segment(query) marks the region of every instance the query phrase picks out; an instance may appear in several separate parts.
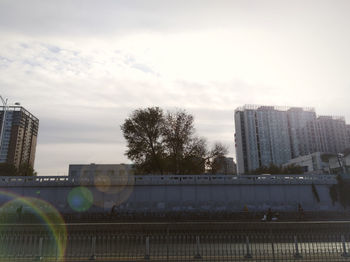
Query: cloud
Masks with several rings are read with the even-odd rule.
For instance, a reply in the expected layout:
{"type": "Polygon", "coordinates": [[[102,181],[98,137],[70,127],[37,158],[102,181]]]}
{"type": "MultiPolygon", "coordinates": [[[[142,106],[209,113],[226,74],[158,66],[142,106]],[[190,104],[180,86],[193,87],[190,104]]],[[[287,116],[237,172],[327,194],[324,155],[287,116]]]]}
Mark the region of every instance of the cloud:
{"type": "Polygon", "coordinates": [[[288,3],[279,1],[174,1],[152,0],[143,2],[137,1],[34,1],[6,1],[0,1],[0,94],[14,102],[18,101],[40,119],[40,124],[36,163],[36,168],[43,174],[67,169],[69,163],[89,162],[124,161],[125,144],[119,127],[127,116],[136,108],[151,106],[160,106],[165,109],[183,108],[195,116],[195,125],[199,135],[207,137],[210,143],[220,140],[229,145],[230,155],[234,155],[233,138],[234,131],[233,112],[235,108],[244,104],[266,104],[296,106],[313,106],[319,114],[345,115],[350,122],[347,97],[350,84],[348,79],[350,37],[348,31],[350,6],[348,1],[331,2],[327,1],[293,1],[288,3]]]}
{"type": "Polygon", "coordinates": [[[214,2],[210,0],[181,0],[175,1],[151,0],[145,1],[105,0],[96,1],[92,0],[78,0],[74,1],[64,0],[58,1],[48,0],[44,1],[36,0],[21,1],[3,0],[0,4],[0,28],[4,31],[39,36],[45,35],[50,36],[64,36],[68,37],[85,36],[93,36],[97,37],[115,35],[124,35],[145,32],[158,32],[162,33],[190,31],[196,30],[241,27],[248,29],[253,27],[272,31],[279,30],[293,30],[297,25],[297,30],[312,29],[317,35],[320,24],[331,25],[335,22],[340,25],[335,30],[346,30],[347,14],[350,4],[345,0],[334,1],[320,0],[305,1],[297,0],[288,2],[275,0],[239,0],[235,1],[225,0],[218,0],[214,2]],[[300,28],[301,23],[304,27],[300,28]]]}
{"type": "Polygon", "coordinates": [[[171,30],[179,31],[197,29],[203,26],[207,28],[220,26],[222,28],[234,21],[238,22],[245,20],[245,16],[250,14],[251,7],[243,1],[239,1],[235,2],[226,0],[221,0],[213,2],[208,0],[175,1],[150,0],[146,2],[134,1],[104,0],[100,1],[86,0],[71,1],[63,0],[58,2],[50,0],[46,1],[35,0],[23,1],[19,4],[10,0],[5,0],[0,2],[0,25],[4,31],[13,31],[19,33],[39,36],[44,35],[54,36],[55,35],[78,36],[93,35],[98,36],[114,34],[122,35],[141,32],[145,30],[151,32],[167,32],[171,30]]]}

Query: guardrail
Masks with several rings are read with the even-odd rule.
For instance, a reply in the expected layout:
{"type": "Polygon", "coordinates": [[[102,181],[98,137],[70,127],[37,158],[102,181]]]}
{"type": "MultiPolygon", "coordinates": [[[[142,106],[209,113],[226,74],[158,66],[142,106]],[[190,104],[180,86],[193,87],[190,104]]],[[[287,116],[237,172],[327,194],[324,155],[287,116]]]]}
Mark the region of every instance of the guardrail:
{"type": "MultiPolygon", "coordinates": [[[[222,221],[226,222],[241,221],[246,222],[253,221],[257,222],[261,221],[266,212],[262,211],[246,212],[235,212],[223,211],[219,212],[211,211],[184,211],[178,212],[174,211],[154,212],[122,212],[111,212],[89,213],[65,213],[61,215],[66,223],[94,223],[137,222],[187,222],[194,221],[198,222],[203,221],[222,221]]],[[[348,221],[350,218],[350,212],[340,211],[306,211],[301,214],[298,212],[285,212],[276,212],[273,214],[278,214],[278,221],[284,222],[289,221],[348,221]]],[[[0,214],[0,223],[15,224],[19,223],[34,224],[40,222],[40,218],[38,218],[36,214],[30,213],[24,213],[19,216],[16,212],[6,213],[2,211],[0,214]]],[[[46,217],[53,220],[57,217],[57,213],[45,213],[46,217]]]]}
{"type": "Polygon", "coordinates": [[[0,178],[0,187],[23,186],[70,186],[83,185],[87,186],[106,185],[176,185],[180,185],[225,184],[313,184],[337,184],[336,175],[325,175],[327,174],[311,175],[243,175],[239,176],[231,175],[137,175],[115,176],[102,174],[104,175],[95,175],[79,177],[69,176],[49,176],[27,177],[19,176],[11,177],[6,177],[4,176],[0,178]]]}
{"type": "Polygon", "coordinates": [[[58,234],[54,237],[44,233],[28,233],[24,234],[16,233],[0,233],[0,261],[11,261],[15,260],[26,261],[40,260],[73,261],[101,260],[106,261],[208,261],[291,261],[297,260],[302,261],[350,261],[349,254],[349,242],[350,238],[349,233],[324,235],[315,233],[311,234],[265,234],[245,233],[233,234],[229,233],[215,234],[190,234],[186,233],[176,234],[127,234],[116,234],[112,232],[92,233],[78,232],[70,235],[58,234]],[[57,243],[65,245],[65,253],[60,247],[57,243]]]}

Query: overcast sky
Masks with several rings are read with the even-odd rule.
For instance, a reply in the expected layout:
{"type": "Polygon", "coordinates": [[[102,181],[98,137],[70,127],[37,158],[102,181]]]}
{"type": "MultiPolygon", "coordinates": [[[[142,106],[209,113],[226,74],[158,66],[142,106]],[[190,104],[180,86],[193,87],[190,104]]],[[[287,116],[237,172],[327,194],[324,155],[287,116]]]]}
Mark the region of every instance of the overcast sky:
{"type": "Polygon", "coordinates": [[[206,137],[209,142],[221,141],[229,146],[230,155],[234,156],[234,130],[233,113],[235,108],[245,104],[258,104],[315,107],[317,114],[342,115],[350,122],[349,98],[350,82],[350,1],[295,0],[285,1],[243,0],[239,1],[143,0],[108,1],[102,0],[64,1],[0,0],[0,95],[9,98],[11,103],[18,102],[40,119],[40,123],[35,168],[41,175],[60,175],[67,174],[69,163],[112,163],[129,162],[124,155],[126,149],[120,126],[132,110],[142,107],[159,106],[165,109],[183,108],[195,116],[195,125],[198,135],[206,137]]]}

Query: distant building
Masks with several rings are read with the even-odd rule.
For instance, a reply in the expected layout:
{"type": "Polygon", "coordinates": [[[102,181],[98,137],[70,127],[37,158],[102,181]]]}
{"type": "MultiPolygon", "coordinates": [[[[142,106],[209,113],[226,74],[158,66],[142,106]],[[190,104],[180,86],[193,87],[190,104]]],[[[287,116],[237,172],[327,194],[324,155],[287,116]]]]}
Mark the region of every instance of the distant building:
{"type": "Polygon", "coordinates": [[[337,155],[333,155],[335,156],[329,158],[329,165],[331,172],[331,173],[338,174],[344,173],[350,174],[350,152],[348,149],[348,152],[344,153],[341,158],[337,155]]]}
{"type": "MultiPolygon", "coordinates": [[[[235,110],[235,140],[237,164],[237,169],[239,174],[243,174],[263,166],[269,166],[270,164],[281,165],[285,163],[292,158],[293,153],[291,144],[295,145],[294,146],[295,155],[299,152],[298,146],[299,142],[291,140],[289,133],[289,127],[287,111],[288,108],[282,108],[271,106],[261,106],[247,105],[235,110]]],[[[300,121],[296,114],[295,119],[293,122],[295,129],[299,128],[299,123],[300,121]]],[[[293,137],[297,138],[299,134],[295,131],[293,137]]]]}
{"type": "Polygon", "coordinates": [[[313,108],[286,107],[266,106],[246,105],[235,110],[235,142],[238,174],[247,173],[261,167],[273,164],[278,166],[287,163],[292,159],[318,152],[336,153],[341,152],[346,148],[350,147],[350,128],[345,123],[344,117],[317,116],[313,108]]]}
{"type": "Polygon", "coordinates": [[[7,163],[14,164],[17,168],[22,164],[29,164],[34,167],[35,156],[38,132],[39,122],[38,118],[37,118],[21,106],[8,106],[5,115],[4,107],[0,107],[0,128],[3,132],[0,154],[0,163],[7,163]],[[4,129],[2,126],[4,122],[4,129]]]}
{"type": "Polygon", "coordinates": [[[69,176],[79,177],[86,176],[102,175],[115,176],[122,176],[135,174],[134,173],[133,165],[129,164],[96,164],[92,163],[90,164],[70,164],[69,166],[69,170],[68,172],[69,176]]]}
{"type": "Polygon", "coordinates": [[[291,159],[286,163],[281,166],[285,167],[290,165],[294,165],[299,166],[303,168],[304,173],[310,173],[308,174],[317,173],[330,173],[329,165],[327,156],[328,154],[323,153],[319,152],[315,152],[315,153],[310,154],[291,159]]]}
{"type": "Polygon", "coordinates": [[[287,110],[287,114],[289,127],[289,132],[292,150],[292,158],[295,158],[299,156],[307,155],[311,153],[319,151],[321,143],[319,134],[317,129],[316,114],[313,109],[306,109],[293,107],[287,110]]]}
{"type": "Polygon", "coordinates": [[[215,174],[220,174],[229,175],[236,174],[236,165],[232,157],[218,157],[214,159],[214,163],[213,165],[215,170],[214,171],[215,174]]]}
{"type": "Polygon", "coordinates": [[[335,153],[343,152],[346,148],[350,147],[350,144],[348,138],[347,129],[344,117],[324,116],[319,116],[317,119],[318,131],[320,135],[321,147],[319,151],[332,153],[337,154],[335,153]]]}

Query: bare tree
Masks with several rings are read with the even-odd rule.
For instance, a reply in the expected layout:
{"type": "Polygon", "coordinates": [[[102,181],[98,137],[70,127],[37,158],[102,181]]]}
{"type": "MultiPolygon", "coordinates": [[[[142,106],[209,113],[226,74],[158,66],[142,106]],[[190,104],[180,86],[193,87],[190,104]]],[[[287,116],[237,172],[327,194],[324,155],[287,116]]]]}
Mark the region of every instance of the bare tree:
{"type": "Polygon", "coordinates": [[[219,159],[225,157],[226,154],[227,156],[228,150],[227,146],[226,146],[219,142],[216,142],[211,150],[207,153],[206,158],[206,163],[207,169],[214,173],[213,171],[221,167],[215,166],[217,165],[217,161],[214,160],[219,159]]]}

